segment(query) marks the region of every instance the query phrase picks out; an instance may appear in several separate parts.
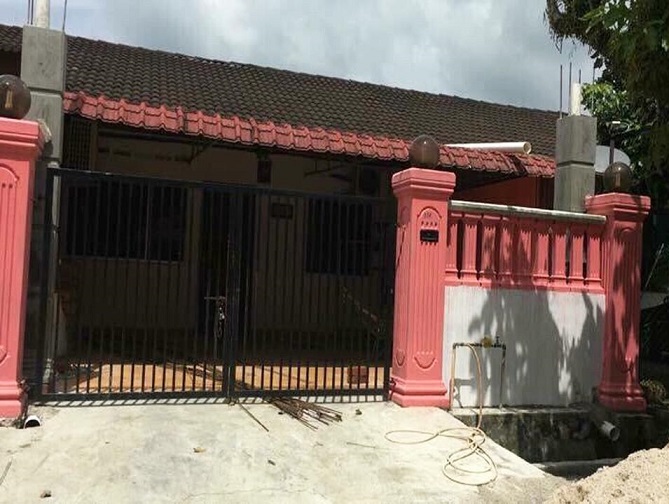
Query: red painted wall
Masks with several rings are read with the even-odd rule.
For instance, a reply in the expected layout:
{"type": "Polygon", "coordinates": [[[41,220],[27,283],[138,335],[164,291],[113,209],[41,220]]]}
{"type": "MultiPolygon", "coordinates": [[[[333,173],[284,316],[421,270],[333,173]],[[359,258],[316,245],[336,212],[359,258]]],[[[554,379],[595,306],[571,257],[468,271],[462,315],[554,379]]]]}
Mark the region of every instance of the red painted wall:
{"type": "Polygon", "coordinates": [[[553,193],[552,195],[553,180],[531,177],[525,177],[495,183],[471,189],[456,191],[452,199],[478,202],[540,208],[552,208],[553,193]]]}

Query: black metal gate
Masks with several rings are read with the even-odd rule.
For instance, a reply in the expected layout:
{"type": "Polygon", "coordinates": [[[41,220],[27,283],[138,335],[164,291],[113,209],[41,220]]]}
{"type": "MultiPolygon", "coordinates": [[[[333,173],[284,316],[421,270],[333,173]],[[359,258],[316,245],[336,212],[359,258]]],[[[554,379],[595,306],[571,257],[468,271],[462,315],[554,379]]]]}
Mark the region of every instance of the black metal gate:
{"type": "Polygon", "coordinates": [[[395,202],[391,199],[279,191],[254,187],[143,178],[59,169],[49,171],[51,220],[47,237],[49,272],[43,289],[44,337],[35,380],[44,395],[81,398],[199,394],[232,397],[249,396],[388,395],[391,348],[395,242],[395,202]]]}

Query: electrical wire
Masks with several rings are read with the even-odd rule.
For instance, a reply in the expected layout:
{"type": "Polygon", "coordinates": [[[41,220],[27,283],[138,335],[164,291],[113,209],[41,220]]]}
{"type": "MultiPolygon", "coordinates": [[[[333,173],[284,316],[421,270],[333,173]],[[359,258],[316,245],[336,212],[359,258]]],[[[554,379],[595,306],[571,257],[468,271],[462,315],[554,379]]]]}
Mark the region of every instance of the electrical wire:
{"type": "Polygon", "coordinates": [[[395,430],[387,432],[384,437],[388,442],[405,445],[415,445],[427,443],[441,437],[464,441],[467,445],[448,454],[445,464],[442,467],[442,473],[449,479],[457,483],[470,486],[483,486],[496,480],[498,476],[498,468],[491,456],[482,447],[488,437],[481,428],[483,417],[483,405],[482,372],[480,359],[476,350],[471,344],[465,344],[473,354],[477,365],[477,387],[479,407],[479,413],[476,427],[464,427],[446,428],[433,432],[414,430],[395,430]],[[426,436],[417,440],[402,440],[401,435],[420,436],[426,436]],[[483,464],[480,468],[472,467],[472,458],[483,464]],[[465,463],[469,458],[469,463],[465,463]]]}

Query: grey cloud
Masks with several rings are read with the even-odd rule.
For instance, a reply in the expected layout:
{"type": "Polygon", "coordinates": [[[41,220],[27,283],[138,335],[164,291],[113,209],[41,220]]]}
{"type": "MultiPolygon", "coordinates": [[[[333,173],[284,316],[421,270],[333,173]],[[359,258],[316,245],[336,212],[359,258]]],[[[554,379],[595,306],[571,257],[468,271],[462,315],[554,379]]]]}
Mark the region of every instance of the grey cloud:
{"type": "MultiPolygon", "coordinates": [[[[558,106],[559,64],[569,62],[569,54],[560,55],[550,39],[543,17],[544,0],[227,0],[223,1],[209,0],[69,0],[68,31],[73,34],[212,58],[243,62],[467,97],[475,99],[555,110],[558,106]]],[[[16,0],[0,0],[0,18],[0,22],[21,23],[26,8],[17,9],[16,0]]],[[[591,77],[592,68],[585,51],[579,47],[571,57],[575,68],[582,68],[587,79],[591,77]]],[[[55,19],[59,14],[59,0],[52,0],[55,19]]]]}

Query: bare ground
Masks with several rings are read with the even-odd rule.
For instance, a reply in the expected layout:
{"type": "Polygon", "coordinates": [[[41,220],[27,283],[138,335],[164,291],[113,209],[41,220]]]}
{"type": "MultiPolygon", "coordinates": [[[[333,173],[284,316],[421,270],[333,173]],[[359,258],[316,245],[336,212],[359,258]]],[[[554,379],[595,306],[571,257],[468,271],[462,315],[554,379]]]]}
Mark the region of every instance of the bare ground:
{"type": "Polygon", "coordinates": [[[636,452],[614,466],[601,469],[591,476],[577,482],[565,485],[558,489],[547,502],[551,504],[583,503],[594,504],[607,504],[613,502],[624,504],[669,503],[669,445],[662,449],[653,449],[636,452]]]}

